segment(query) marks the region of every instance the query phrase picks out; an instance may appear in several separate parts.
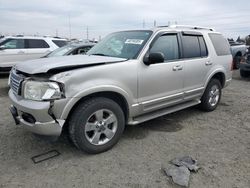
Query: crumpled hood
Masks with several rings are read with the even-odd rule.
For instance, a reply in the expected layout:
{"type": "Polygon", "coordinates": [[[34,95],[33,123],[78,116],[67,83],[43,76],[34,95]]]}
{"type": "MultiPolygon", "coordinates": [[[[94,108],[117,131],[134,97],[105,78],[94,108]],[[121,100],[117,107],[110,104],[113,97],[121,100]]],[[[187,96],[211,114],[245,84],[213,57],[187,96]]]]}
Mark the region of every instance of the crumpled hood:
{"type": "Polygon", "coordinates": [[[34,60],[24,61],[26,62],[19,63],[16,65],[16,69],[22,72],[29,74],[36,74],[52,72],[53,73],[61,72],[74,69],[99,65],[110,63],[114,63],[119,62],[126,61],[127,59],[111,57],[100,56],[90,55],[76,55],[72,56],[62,56],[60,57],[42,58],[34,60]]]}

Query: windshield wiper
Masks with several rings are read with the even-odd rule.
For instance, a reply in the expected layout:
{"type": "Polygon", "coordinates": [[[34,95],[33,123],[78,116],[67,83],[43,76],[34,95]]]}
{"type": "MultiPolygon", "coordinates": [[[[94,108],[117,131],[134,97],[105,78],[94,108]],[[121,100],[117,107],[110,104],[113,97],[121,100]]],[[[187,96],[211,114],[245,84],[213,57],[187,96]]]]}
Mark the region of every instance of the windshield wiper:
{"type": "Polygon", "coordinates": [[[107,55],[100,53],[96,53],[94,54],[90,54],[90,55],[103,56],[107,56],[107,55]]]}

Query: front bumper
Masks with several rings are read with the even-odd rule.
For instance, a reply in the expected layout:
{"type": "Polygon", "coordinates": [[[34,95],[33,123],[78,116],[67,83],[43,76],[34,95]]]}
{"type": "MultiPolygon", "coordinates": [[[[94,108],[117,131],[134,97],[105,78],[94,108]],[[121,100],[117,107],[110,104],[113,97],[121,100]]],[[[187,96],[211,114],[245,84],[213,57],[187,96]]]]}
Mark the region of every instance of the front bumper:
{"type": "Polygon", "coordinates": [[[9,97],[11,101],[12,105],[10,108],[11,113],[16,123],[16,124],[21,125],[26,129],[32,132],[40,135],[53,136],[60,136],[65,120],[55,119],[53,119],[51,115],[48,114],[50,107],[50,102],[45,102],[31,101],[20,98],[19,97],[14,95],[12,91],[10,89],[9,93],[9,97]]]}
{"type": "Polygon", "coordinates": [[[244,71],[249,71],[250,73],[250,64],[246,63],[241,63],[240,65],[240,69],[244,71]]]}
{"type": "Polygon", "coordinates": [[[1,67],[0,65],[0,73],[9,73],[10,72],[12,67],[1,67]]]}
{"type": "Polygon", "coordinates": [[[224,88],[225,88],[231,83],[232,79],[231,77],[229,80],[228,78],[225,82],[224,88]]]}
{"type": "Polygon", "coordinates": [[[0,72],[3,73],[8,73],[12,70],[10,69],[16,64],[13,62],[9,62],[7,63],[0,63],[0,72]]]}

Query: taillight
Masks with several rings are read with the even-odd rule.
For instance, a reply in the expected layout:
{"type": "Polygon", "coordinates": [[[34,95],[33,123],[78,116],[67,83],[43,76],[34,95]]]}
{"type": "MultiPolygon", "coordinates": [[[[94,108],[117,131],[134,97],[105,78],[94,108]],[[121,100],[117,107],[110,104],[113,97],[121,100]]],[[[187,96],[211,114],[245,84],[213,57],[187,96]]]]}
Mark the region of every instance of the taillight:
{"type": "Polygon", "coordinates": [[[234,63],[232,59],[231,64],[231,69],[229,70],[233,71],[234,69],[234,63]]]}
{"type": "Polygon", "coordinates": [[[244,56],[241,58],[240,64],[245,64],[247,60],[247,58],[248,57],[244,56]]]}

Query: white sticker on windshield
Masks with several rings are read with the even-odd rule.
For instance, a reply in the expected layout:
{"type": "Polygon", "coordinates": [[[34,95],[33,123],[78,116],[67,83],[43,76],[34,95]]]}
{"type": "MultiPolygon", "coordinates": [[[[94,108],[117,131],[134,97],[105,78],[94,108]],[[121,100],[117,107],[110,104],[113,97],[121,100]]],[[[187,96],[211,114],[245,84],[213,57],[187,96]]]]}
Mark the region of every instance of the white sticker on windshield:
{"type": "Polygon", "coordinates": [[[144,40],[138,39],[128,39],[124,42],[127,44],[134,44],[141,45],[142,44],[144,40]]]}

